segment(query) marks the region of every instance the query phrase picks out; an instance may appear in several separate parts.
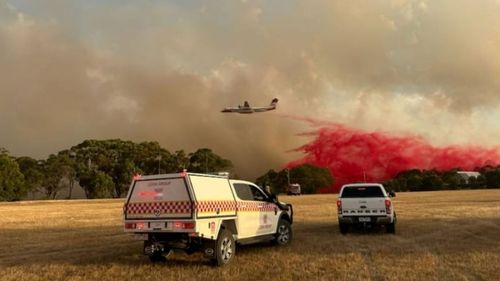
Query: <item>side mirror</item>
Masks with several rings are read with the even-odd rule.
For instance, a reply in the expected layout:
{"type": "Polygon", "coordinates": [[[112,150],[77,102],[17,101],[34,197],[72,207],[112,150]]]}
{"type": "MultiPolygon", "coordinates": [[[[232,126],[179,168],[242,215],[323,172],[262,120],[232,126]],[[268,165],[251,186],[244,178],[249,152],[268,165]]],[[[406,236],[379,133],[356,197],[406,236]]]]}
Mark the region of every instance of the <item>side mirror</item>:
{"type": "Polygon", "coordinates": [[[394,191],[390,191],[389,194],[390,197],[396,197],[396,195],[394,191]]]}
{"type": "Polygon", "coordinates": [[[277,198],[275,194],[269,194],[269,201],[272,202],[276,202],[277,200],[277,198]]]}

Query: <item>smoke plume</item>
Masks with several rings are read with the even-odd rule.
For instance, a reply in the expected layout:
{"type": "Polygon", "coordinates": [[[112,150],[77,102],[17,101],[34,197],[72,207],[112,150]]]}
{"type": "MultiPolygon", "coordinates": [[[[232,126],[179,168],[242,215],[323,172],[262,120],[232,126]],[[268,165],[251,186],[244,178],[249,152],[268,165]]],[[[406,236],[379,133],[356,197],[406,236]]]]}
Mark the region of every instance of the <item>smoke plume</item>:
{"type": "Polygon", "coordinates": [[[477,2],[464,0],[422,1],[240,1],[226,0],[214,2],[196,1],[38,1],[0,0],[0,144],[17,156],[25,155],[42,158],[88,139],[122,138],[137,141],[157,141],[170,151],[207,147],[235,163],[237,175],[251,179],[301,156],[299,152],[286,152],[303,144],[296,134],[308,130],[307,125],[281,115],[298,115],[333,121],[364,130],[419,135],[438,147],[454,144],[498,145],[500,112],[500,5],[494,0],[477,2]],[[277,111],[246,116],[219,113],[222,107],[241,104],[246,100],[252,105],[266,105],[275,97],[280,99],[277,111]]]}

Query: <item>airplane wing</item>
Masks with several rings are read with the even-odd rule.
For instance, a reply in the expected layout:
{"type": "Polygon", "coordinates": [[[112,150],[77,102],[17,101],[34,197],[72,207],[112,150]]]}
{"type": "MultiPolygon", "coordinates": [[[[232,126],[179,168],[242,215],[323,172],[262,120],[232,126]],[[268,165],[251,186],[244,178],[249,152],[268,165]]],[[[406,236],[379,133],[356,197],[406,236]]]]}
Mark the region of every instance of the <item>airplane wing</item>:
{"type": "Polygon", "coordinates": [[[239,108],[237,107],[226,107],[222,110],[221,111],[221,112],[226,113],[234,112],[238,112],[239,108]]]}

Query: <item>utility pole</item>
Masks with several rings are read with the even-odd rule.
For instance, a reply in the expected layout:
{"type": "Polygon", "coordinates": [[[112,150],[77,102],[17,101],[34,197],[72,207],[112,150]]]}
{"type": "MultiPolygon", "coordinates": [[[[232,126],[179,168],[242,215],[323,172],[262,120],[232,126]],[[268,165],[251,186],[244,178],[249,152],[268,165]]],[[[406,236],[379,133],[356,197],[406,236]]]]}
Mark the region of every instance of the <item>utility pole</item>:
{"type": "Polygon", "coordinates": [[[205,173],[208,173],[208,151],[205,151],[205,173]]]}
{"type": "Polygon", "coordinates": [[[158,162],[158,174],[161,174],[161,161],[162,157],[160,153],[157,158],[158,162]]]}
{"type": "Polygon", "coordinates": [[[289,187],[290,185],[290,169],[288,168],[286,168],[287,174],[287,181],[289,187]]]}

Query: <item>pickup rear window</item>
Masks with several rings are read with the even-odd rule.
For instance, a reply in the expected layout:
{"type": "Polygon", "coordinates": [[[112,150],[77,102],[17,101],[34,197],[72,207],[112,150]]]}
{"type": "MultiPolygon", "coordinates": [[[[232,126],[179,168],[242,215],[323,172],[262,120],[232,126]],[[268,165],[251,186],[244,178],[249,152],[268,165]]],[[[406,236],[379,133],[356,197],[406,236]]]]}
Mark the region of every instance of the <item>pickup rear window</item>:
{"type": "Polygon", "coordinates": [[[344,188],[340,197],[343,198],[358,198],[377,197],[384,197],[384,195],[380,187],[378,186],[348,186],[344,188]]]}

